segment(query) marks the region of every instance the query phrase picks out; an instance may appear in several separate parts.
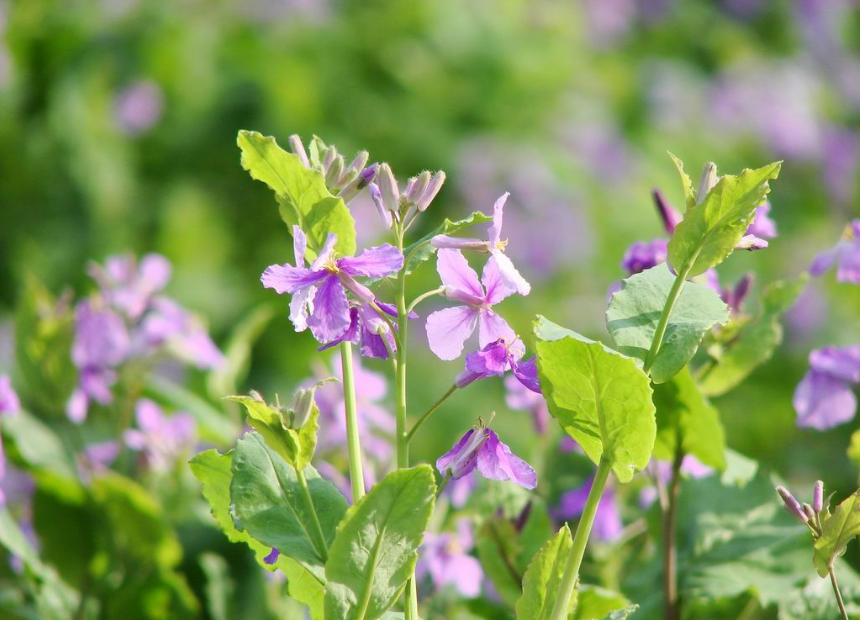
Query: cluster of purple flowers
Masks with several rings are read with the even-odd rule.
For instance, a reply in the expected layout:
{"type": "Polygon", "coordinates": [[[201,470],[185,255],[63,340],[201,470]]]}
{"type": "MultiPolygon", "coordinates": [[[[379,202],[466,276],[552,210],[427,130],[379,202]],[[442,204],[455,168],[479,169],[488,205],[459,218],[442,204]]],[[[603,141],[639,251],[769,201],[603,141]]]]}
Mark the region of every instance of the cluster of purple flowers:
{"type": "Polygon", "coordinates": [[[170,263],[162,256],[150,253],[138,263],[133,256],[112,256],[107,259],[104,266],[93,263],[89,272],[99,286],[99,291],[78,303],[75,312],[75,337],[72,350],[72,359],[79,372],[78,384],[67,405],[67,416],[76,423],[85,421],[91,401],[107,406],[113,399],[111,389],[117,380],[117,372],[122,365],[134,360],[151,359],[161,352],[169,352],[183,361],[203,369],[213,369],[223,363],[223,357],[208,335],[203,325],[188,311],[162,293],[171,276],[170,263]]]}

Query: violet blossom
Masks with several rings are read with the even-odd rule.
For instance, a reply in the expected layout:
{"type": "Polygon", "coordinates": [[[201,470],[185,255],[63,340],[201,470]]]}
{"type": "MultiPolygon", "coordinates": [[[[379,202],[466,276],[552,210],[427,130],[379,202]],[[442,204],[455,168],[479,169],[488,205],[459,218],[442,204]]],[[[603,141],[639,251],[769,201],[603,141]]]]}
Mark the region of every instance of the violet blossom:
{"type": "Polygon", "coordinates": [[[279,294],[287,293],[294,296],[291,305],[291,317],[298,332],[305,323],[319,342],[327,343],[341,336],[351,326],[350,306],[346,291],[351,291],[359,301],[366,304],[375,303],[375,297],[369,289],[356,281],[354,277],[382,278],[400,270],[403,264],[403,256],[398,249],[388,244],[369,248],[356,257],[336,258],[334,247],[337,241],[336,234],[330,233],[323,248],[309,268],[304,266],[305,237],[294,226],[294,248],[297,265],[273,265],[267,268],[260,278],[265,288],[273,288],[279,294]]]}
{"type": "Polygon", "coordinates": [[[477,380],[494,376],[503,376],[508,370],[512,370],[514,377],[524,386],[533,392],[540,393],[540,389],[537,374],[536,360],[534,356],[525,362],[520,362],[525,353],[525,348],[519,337],[507,342],[506,338],[501,338],[466,356],[465,369],[458,376],[455,383],[458,388],[463,388],[477,380]]]}
{"type": "Polygon", "coordinates": [[[191,450],[195,443],[196,429],[195,421],[190,414],[182,412],[169,416],[153,401],[141,398],[136,405],[135,418],[138,429],[131,428],[125,431],[122,438],[130,449],[143,452],[147,463],[154,471],[163,472],[169,470],[178,458],[191,450]]]}
{"type": "MultiPolygon", "coordinates": [[[[591,533],[597,540],[608,542],[616,540],[620,537],[623,527],[614,490],[611,486],[607,485],[597,507],[591,533]]],[[[583,511],[594,480],[593,475],[581,486],[563,493],[559,501],[559,505],[554,512],[555,518],[563,520],[569,520],[579,516],[583,511]]]]}
{"type": "Polygon", "coordinates": [[[492,307],[516,292],[503,281],[495,256],[491,256],[485,265],[480,282],[476,273],[459,250],[443,249],[438,251],[437,270],[444,286],[443,296],[451,300],[461,302],[465,305],[442,309],[432,313],[425,323],[430,348],[441,360],[453,360],[460,356],[466,340],[470,337],[477,326],[479,333],[479,346],[484,347],[501,338],[512,341],[517,337],[505,320],[493,311],[492,307]]]}
{"type": "Polygon", "coordinates": [[[436,463],[437,468],[443,476],[449,476],[453,479],[459,479],[471,473],[476,468],[486,478],[499,481],[510,481],[531,490],[537,486],[537,475],[530,465],[512,453],[509,447],[501,441],[496,433],[485,426],[480,419],[478,424],[467,432],[450,450],[439,458],[436,463]]]}
{"type": "Polygon", "coordinates": [[[860,344],[840,347],[830,346],[812,351],[809,356],[810,369],[795,390],[793,402],[797,415],[797,426],[826,430],[851,420],[855,415],[857,407],[857,399],[851,388],[860,383],[860,344]]]}
{"type": "MultiPolygon", "coordinates": [[[[321,346],[317,350],[322,351],[333,347],[343,342],[348,341],[356,345],[360,345],[360,354],[365,357],[388,359],[390,351],[395,352],[397,348],[395,338],[391,328],[397,329],[396,321],[398,314],[394,305],[381,302],[377,300],[375,305],[391,319],[386,320],[368,304],[351,304],[350,311],[350,326],[337,338],[321,346]]],[[[408,314],[408,319],[417,319],[418,315],[413,311],[408,314]]]]}
{"type": "Polygon", "coordinates": [[[437,590],[450,585],[465,598],[474,598],[480,595],[481,584],[484,574],[479,561],[468,553],[474,546],[474,538],[471,525],[467,519],[459,519],[454,530],[437,534],[430,532],[425,534],[416,568],[416,578],[422,579],[428,576],[437,590]]]}
{"type": "Polygon", "coordinates": [[[495,260],[498,270],[505,285],[522,295],[528,295],[531,289],[530,285],[517,270],[510,259],[505,253],[505,249],[508,243],[507,239],[501,240],[504,205],[510,193],[505,193],[495,201],[492,223],[488,229],[488,240],[482,240],[451,237],[446,235],[436,235],[431,241],[431,245],[436,248],[443,249],[469,250],[479,252],[490,253],[495,260]]]}
{"type": "Polygon", "coordinates": [[[860,219],[854,219],[846,228],[840,241],[832,248],[817,255],[809,269],[812,276],[819,276],[829,270],[835,265],[837,269],[836,278],[838,282],[860,284],[860,219]]]}
{"type": "MultiPolygon", "coordinates": [[[[17,394],[12,387],[10,379],[8,375],[0,375],[0,420],[6,416],[13,416],[18,414],[20,410],[20,402],[17,394]]],[[[0,437],[0,482],[1,484],[5,476],[5,457],[2,444],[2,437],[0,437]]],[[[6,496],[1,486],[0,488],[0,508],[6,505],[6,496]]]]}

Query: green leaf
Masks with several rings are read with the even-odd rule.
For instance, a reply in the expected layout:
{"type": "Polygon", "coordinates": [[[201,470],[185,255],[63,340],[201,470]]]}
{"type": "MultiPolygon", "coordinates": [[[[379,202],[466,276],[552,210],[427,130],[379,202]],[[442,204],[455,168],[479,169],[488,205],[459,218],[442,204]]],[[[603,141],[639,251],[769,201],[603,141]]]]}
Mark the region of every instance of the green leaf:
{"type": "Polygon", "coordinates": [[[638,607],[631,604],[627,598],[619,593],[592,585],[580,585],[575,601],[576,606],[571,620],[598,620],[606,618],[610,620],[614,618],[621,619],[627,618],[638,607]]]}
{"type": "Polygon", "coordinates": [[[434,507],[436,490],[433,470],[427,464],[409,469],[401,469],[390,473],[356,504],[350,508],[338,529],[326,567],[325,617],[343,620],[376,620],[392,607],[400,596],[415,567],[417,552],[434,507]]]}
{"type": "MultiPolygon", "coordinates": [[[[623,281],[621,290],[613,295],[606,314],[607,327],[615,342],[621,352],[644,362],[652,343],[665,304],[676,278],[666,264],[662,263],[623,281]]],[[[728,307],[713,290],[706,286],[688,281],[682,289],[670,315],[663,341],[650,371],[654,383],[663,383],[680,371],[694,356],[705,333],[717,323],[725,323],[729,317],[728,307]]]]}
{"type": "Polygon", "coordinates": [[[242,404],[248,412],[248,424],[252,427],[263,437],[267,446],[279,454],[291,466],[296,467],[299,455],[298,433],[290,428],[283,412],[265,402],[249,396],[234,395],[225,397],[225,399],[242,404]]]}
{"type": "Polygon", "coordinates": [[[836,558],[844,554],[850,541],[860,534],[860,489],[834,508],[830,516],[822,522],[822,535],[815,541],[813,561],[820,577],[826,577],[836,558]]]}
{"type": "Polygon", "coordinates": [[[49,470],[68,479],[77,479],[77,471],[74,459],[70,449],[65,446],[53,428],[23,409],[17,416],[5,416],[2,422],[2,430],[3,434],[13,439],[17,450],[21,457],[32,467],[49,470]]]}
{"type": "Polygon", "coordinates": [[[692,181],[688,174],[685,172],[683,162],[669,151],[669,155],[675,165],[681,179],[682,187],[685,200],[685,204],[688,209],[696,205],[696,190],[693,186],[692,181]]]}
{"type": "Polygon", "coordinates": [[[232,444],[236,437],[241,431],[240,425],[230,418],[222,411],[215,408],[205,400],[184,387],[170,380],[153,373],[149,377],[146,392],[157,399],[168,403],[176,409],[186,411],[194,418],[202,438],[220,445],[232,444]]]}
{"type": "MultiPolygon", "coordinates": [[[[273,450],[268,447],[260,435],[252,432],[237,442],[232,459],[231,497],[239,521],[243,529],[261,543],[295,560],[323,582],[325,549],[318,549],[310,531],[313,521],[313,514],[304,497],[294,469],[273,450]]],[[[304,472],[326,545],[330,545],[335,536],[336,526],[346,511],[347,503],[333,485],[321,478],[313,467],[308,466],[304,472]]]]}
{"type": "Polygon", "coordinates": [[[522,594],[522,574],[515,559],[522,553],[517,533],[512,523],[506,519],[494,516],[487,519],[478,531],[476,538],[476,547],[479,560],[486,574],[503,600],[512,607],[516,604],[522,594]]]}
{"type": "Polygon", "coordinates": [[[700,392],[688,369],[685,368],[669,382],[656,386],[654,390],[654,403],[656,407],[657,431],[654,453],[656,458],[672,461],[679,449],[684,454],[691,454],[703,463],[721,471],[726,468],[725,444],[725,434],[717,411],[700,392]]]}
{"type": "MultiPolygon", "coordinates": [[[[548,620],[552,613],[553,606],[557,597],[565,567],[572,543],[572,536],[566,523],[554,536],[541,547],[528,567],[522,581],[522,594],[516,604],[517,620],[548,620]]],[[[572,600],[571,611],[575,604],[572,600]]]]}
{"type": "Polygon", "coordinates": [[[356,249],[355,222],[343,200],[331,194],[326,186],[324,177],[319,171],[305,168],[297,156],[280,148],[273,137],[266,137],[259,133],[243,130],[238,133],[237,143],[242,152],[241,165],[255,180],[262,181],[274,191],[279,204],[281,217],[288,225],[292,235],[292,226],[299,225],[307,237],[309,258],[314,258],[323,246],[329,233],[338,234],[335,249],[340,256],[352,256],[356,249]]]}
{"type": "Polygon", "coordinates": [[[451,235],[473,225],[492,221],[492,217],[477,211],[463,219],[455,221],[446,218],[442,224],[420,239],[404,249],[404,256],[406,260],[406,274],[411,273],[423,262],[432,257],[436,250],[430,243],[431,239],[439,234],[451,235]]]}
{"type": "Polygon", "coordinates": [[[776,162],[755,170],[744,169],[739,176],[723,175],[716,185],[699,204],[687,208],[683,221],[678,224],[668,246],[669,263],[679,274],[689,268],[688,277],[694,277],[719,264],[732,253],[754,218],[756,208],[769,192],[769,180],[777,179],[782,162],[776,162]]]}
{"type": "Polygon", "coordinates": [[[266,303],[254,309],[240,321],[233,331],[224,349],[225,362],[207,375],[207,389],[211,398],[218,399],[225,395],[239,391],[239,384],[247,375],[250,362],[251,351],[253,346],[275,315],[275,306],[266,303]]]}
{"type": "Polygon", "coordinates": [[[805,274],[793,280],[777,281],[766,288],[761,296],[762,307],[758,317],[744,325],[731,341],[718,347],[718,359],[703,372],[700,382],[701,389],[707,396],[719,396],[734,388],[750,375],[756,367],[769,360],[776,348],[782,342],[783,330],[780,321],[781,317],[794,303],[805,287],[809,277],[805,274]]]}
{"type": "Polygon", "coordinates": [[[540,380],[551,413],[568,433],[577,441],[591,460],[598,463],[603,455],[610,463],[619,481],[630,482],[635,471],[643,469],[650,459],[656,433],[655,411],[649,379],[633,359],[539,317],[535,325],[537,361],[540,380]]]}
{"type": "Polygon", "coordinates": [[[628,607],[610,612],[603,620],[625,620],[631,616],[639,607],[638,605],[630,605],[628,607]]]}

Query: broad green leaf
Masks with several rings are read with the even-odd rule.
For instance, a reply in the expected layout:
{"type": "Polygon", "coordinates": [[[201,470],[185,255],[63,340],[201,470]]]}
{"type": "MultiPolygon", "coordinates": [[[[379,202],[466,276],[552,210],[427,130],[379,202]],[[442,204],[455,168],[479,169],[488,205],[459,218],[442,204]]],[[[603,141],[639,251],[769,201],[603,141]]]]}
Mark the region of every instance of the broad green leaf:
{"type": "Polygon", "coordinates": [[[537,362],[541,385],[551,413],[568,433],[577,441],[591,460],[598,464],[602,456],[607,459],[620,482],[631,481],[635,471],[643,469],[650,459],[656,433],[655,411],[649,379],[633,359],[539,317],[535,326],[537,362]]]}
{"type": "Polygon", "coordinates": [[[77,471],[72,453],[63,443],[53,428],[23,409],[17,416],[4,416],[2,423],[2,431],[4,435],[13,439],[17,450],[21,457],[31,466],[40,469],[46,469],[66,478],[71,479],[77,479],[77,471]]]}
{"type": "Polygon", "coordinates": [[[493,584],[500,596],[507,604],[514,607],[522,594],[522,573],[515,560],[522,552],[516,530],[512,523],[506,519],[499,517],[489,517],[477,532],[476,541],[476,548],[479,560],[487,576],[493,584]]]}
{"type": "MultiPolygon", "coordinates": [[[[522,594],[516,604],[517,620],[549,620],[557,596],[572,542],[572,538],[566,523],[537,553],[525,572],[522,582],[522,594]]],[[[571,601],[571,611],[576,602],[571,601]]]]}
{"type": "Polygon", "coordinates": [[[845,553],[848,543],[854,538],[860,534],[860,491],[857,491],[833,509],[832,514],[822,522],[822,533],[814,545],[815,549],[813,559],[816,568],[820,577],[826,577],[834,561],[845,553]]]}
{"type": "Polygon", "coordinates": [[[355,222],[343,200],[331,194],[326,186],[324,177],[319,171],[305,168],[297,156],[280,148],[273,137],[266,137],[259,133],[245,130],[239,132],[237,142],[242,152],[241,165],[255,180],[262,181],[274,191],[279,204],[281,217],[292,230],[292,225],[299,225],[307,237],[309,258],[314,258],[323,246],[329,233],[337,234],[336,252],[341,256],[352,256],[356,249],[355,222]]]}
{"type": "Polygon", "coordinates": [[[321,478],[313,467],[308,466],[304,471],[313,505],[309,506],[304,497],[294,469],[273,450],[268,447],[260,435],[252,432],[237,442],[232,458],[231,498],[241,527],[259,542],[293,559],[324,582],[324,549],[318,549],[312,530],[313,515],[311,511],[315,509],[327,546],[334,538],[337,525],[346,511],[347,503],[333,485],[321,478]]]}
{"type": "Polygon", "coordinates": [[[401,469],[390,473],[356,504],[350,508],[339,527],[326,566],[325,617],[343,620],[376,620],[392,607],[400,596],[415,567],[417,552],[434,507],[436,488],[433,471],[427,464],[409,469],[401,469]]]}
{"type": "Polygon", "coordinates": [[[683,162],[669,151],[669,155],[675,165],[681,179],[682,187],[685,200],[685,204],[688,209],[696,205],[696,188],[693,187],[692,181],[688,174],[685,172],[683,162]]]}
{"type": "Polygon", "coordinates": [[[776,162],[755,170],[745,169],[737,176],[724,174],[700,204],[687,208],[683,221],[678,224],[668,246],[669,263],[679,274],[689,267],[688,277],[694,277],[717,265],[730,255],[741,239],[754,218],[756,207],[760,205],[770,191],[768,181],[776,179],[782,162],[776,162]]]}
{"type": "Polygon", "coordinates": [[[442,224],[420,239],[404,249],[404,255],[406,262],[406,272],[411,273],[423,262],[429,259],[437,250],[429,244],[432,238],[439,234],[451,235],[473,225],[492,221],[492,217],[480,212],[473,212],[466,218],[455,221],[446,218],[442,224]]]}
{"type": "Polygon", "coordinates": [[[174,408],[186,411],[194,418],[202,438],[220,445],[231,444],[241,432],[241,426],[222,411],[215,408],[205,400],[189,390],[169,379],[163,378],[154,373],[149,376],[146,392],[157,399],[171,404],[174,408]]]}
{"type": "Polygon", "coordinates": [[[694,456],[703,463],[719,470],[726,469],[725,442],[725,434],[717,411],[700,392],[688,369],[685,368],[670,381],[654,387],[654,402],[656,409],[657,433],[654,452],[656,458],[673,461],[677,450],[694,456]]]}
{"type": "Polygon", "coordinates": [[[796,279],[776,282],[767,287],[761,295],[762,307],[758,316],[743,326],[730,342],[709,348],[709,352],[717,351],[717,359],[704,368],[700,381],[700,386],[704,394],[711,396],[719,396],[736,387],[757,367],[768,360],[782,340],[783,330],[780,321],[782,315],[791,307],[806,285],[809,276],[805,274],[796,279]]]}
{"type": "Polygon", "coordinates": [[[211,449],[197,455],[189,462],[193,473],[203,486],[203,495],[210,505],[212,514],[218,525],[230,541],[245,543],[251,548],[259,565],[269,571],[280,569],[287,575],[289,593],[292,597],[309,606],[312,617],[316,620],[321,620],[324,583],[293,560],[282,554],[274,565],[265,564],[264,559],[270,552],[272,548],[256,540],[246,531],[239,530],[234,523],[230,510],[231,502],[230,496],[232,451],[221,455],[217,450],[211,449]]]}
{"type": "Polygon", "coordinates": [[[588,585],[581,585],[578,589],[575,601],[575,609],[571,620],[583,620],[620,619],[627,618],[637,607],[630,602],[625,596],[604,588],[588,585]]]}
{"type": "MultiPolygon", "coordinates": [[[[621,352],[644,362],[652,343],[665,304],[676,278],[666,264],[662,263],[623,281],[621,290],[613,295],[606,314],[607,327],[615,342],[621,352]]],[[[650,370],[652,380],[656,383],[662,383],[670,379],[684,367],[694,356],[705,333],[716,324],[726,322],[729,317],[728,308],[716,293],[707,286],[687,281],[683,287],[670,315],[661,346],[650,370]]]]}
{"type": "Polygon", "coordinates": [[[272,319],[275,315],[275,306],[267,304],[255,308],[239,322],[233,331],[224,349],[225,362],[207,375],[207,389],[211,398],[218,399],[225,394],[236,393],[239,389],[239,385],[247,375],[253,345],[259,338],[272,319]]]}
{"type": "MultiPolygon", "coordinates": [[[[816,576],[812,576],[803,588],[796,588],[786,592],[786,596],[779,602],[778,620],[834,620],[841,617],[830,581],[821,579],[816,576]]],[[[840,588],[849,618],[856,618],[860,612],[860,584],[856,575],[845,565],[838,568],[838,575],[840,588]]]]}

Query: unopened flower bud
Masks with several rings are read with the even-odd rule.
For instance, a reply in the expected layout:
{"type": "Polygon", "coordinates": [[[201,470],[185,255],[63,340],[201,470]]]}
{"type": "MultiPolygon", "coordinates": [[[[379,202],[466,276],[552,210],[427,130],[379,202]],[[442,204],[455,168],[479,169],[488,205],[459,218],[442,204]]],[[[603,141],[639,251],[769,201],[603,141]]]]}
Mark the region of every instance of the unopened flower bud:
{"type": "Polygon", "coordinates": [[[767,240],[760,238],[750,234],[743,236],[740,242],[736,245],[736,249],[754,251],[767,248],[769,244],[767,240]]]}
{"type": "Polygon", "coordinates": [[[315,389],[298,388],[294,396],[293,405],[292,409],[293,413],[292,428],[299,429],[303,427],[307,421],[314,407],[314,399],[315,389]]]}
{"type": "Polygon", "coordinates": [[[452,249],[465,250],[484,253],[490,252],[490,243],[486,240],[470,238],[453,237],[446,235],[437,235],[432,238],[430,243],[432,247],[439,249],[452,249]]]}
{"type": "Polygon", "coordinates": [[[673,234],[676,226],[682,221],[682,217],[665,199],[661,192],[655,189],[652,194],[657,208],[665,229],[668,234],[673,234]]]}
{"type": "Polygon", "coordinates": [[[290,136],[288,140],[291,152],[298,156],[301,162],[306,168],[310,168],[310,163],[308,157],[301,139],[298,135],[295,134],[290,136]]]}
{"type": "Polygon", "coordinates": [[[342,175],[345,163],[342,156],[338,155],[332,162],[326,173],[326,185],[330,188],[337,189],[339,181],[342,175]]]}
{"type": "Polygon", "coordinates": [[[338,155],[335,147],[327,147],[325,149],[323,159],[321,163],[322,171],[327,174],[338,155]]]}
{"type": "Polygon", "coordinates": [[[803,510],[800,504],[794,496],[784,487],[779,486],[775,489],[782,499],[787,512],[805,525],[809,521],[803,510]]]}
{"type": "Polygon", "coordinates": [[[811,505],[807,503],[802,503],[802,509],[807,520],[815,521],[815,513],[811,505]]]}
{"type": "Polygon", "coordinates": [[[393,221],[392,214],[384,206],[380,189],[376,183],[370,183],[370,195],[380,215],[383,219],[386,225],[386,227],[391,228],[393,221]]]}
{"type": "Polygon", "coordinates": [[[266,403],[262,395],[256,390],[251,389],[249,393],[249,394],[254,401],[266,403]]]}
{"type": "Polygon", "coordinates": [[[429,183],[431,176],[428,171],[424,171],[419,175],[410,179],[405,192],[407,201],[412,204],[416,204],[422,197],[429,183]]]}
{"type": "Polygon", "coordinates": [[[823,498],[824,488],[823,481],[819,480],[815,482],[813,490],[813,500],[812,507],[815,514],[819,514],[823,509],[823,498]]]}
{"type": "Polygon", "coordinates": [[[420,199],[416,200],[416,208],[421,212],[427,209],[427,208],[436,196],[444,183],[446,176],[443,171],[437,171],[431,178],[420,199]]]}
{"type": "Polygon", "coordinates": [[[386,162],[379,166],[377,173],[377,179],[382,198],[382,203],[387,210],[394,212],[398,212],[400,207],[400,194],[397,182],[390,167],[386,162]]]}
{"type": "Polygon", "coordinates": [[[717,169],[716,164],[709,162],[704,166],[700,182],[697,197],[697,204],[703,202],[705,198],[710,191],[718,182],[717,169]]]}
{"type": "Polygon", "coordinates": [[[352,175],[352,178],[342,186],[339,195],[347,204],[357,196],[359,192],[370,184],[374,180],[378,165],[375,163],[356,174],[351,172],[347,173],[345,172],[342,179],[352,175]]]}
{"type": "MultiPolygon", "coordinates": [[[[370,154],[366,151],[360,151],[350,164],[344,170],[338,182],[339,187],[344,187],[355,179],[364,169],[370,154]]],[[[373,172],[375,175],[375,167],[373,172]]],[[[368,185],[366,181],[365,186],[368,185]]]]}

